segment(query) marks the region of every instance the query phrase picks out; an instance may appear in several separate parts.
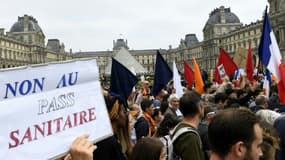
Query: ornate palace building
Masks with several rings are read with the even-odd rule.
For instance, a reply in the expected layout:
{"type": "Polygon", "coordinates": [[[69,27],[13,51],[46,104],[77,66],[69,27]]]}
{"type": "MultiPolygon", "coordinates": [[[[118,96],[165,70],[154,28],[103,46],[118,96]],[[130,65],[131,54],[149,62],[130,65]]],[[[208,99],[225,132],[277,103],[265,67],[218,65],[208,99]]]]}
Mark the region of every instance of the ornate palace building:
{"type": "MultiPolygon", "coordinates": [[[[147,70],[148,74],[153,74],[156,57],[156,50],[159,50],[171,67],[174,59],[178,68],[183,74],[183,60],[187,60],[192,65],[192,58],[195,57],[201,69],[208,71],[215,69],[217,58],[219,54],[219,49],[223,48],[233,57],[237,55],[237,51],[243,51],[238,54],[241,60],[245,59],[247,55],[246,49],[248,49],[250,40],[254,60],[257,61],[258,57],[258,49],[262,28],[262,17],[257,21],[250,24],[243,25],[236,14],[229,9],[222,6],[211,11],[203,29],[203,41],[199,42],[195,34],[187,34],[184,39],[180,39],[180,45],[175,48],[161,49],[131,50],[129,48],[127,40],[119,39],[113,42],[113,51],[98,51],[78,52],[74,54],[66,53],[64,49],[64,45],[60,43],[58,39],[49,39],[45,46],[45,36],[37,22],[33,17],[25,15],[23,17],[19,17],[17,22],[11,27],[10,31],[5,34],[4,29],[0,29],[0,68],[12,67],[31,64],[65,60],[73,58],[90,57],[96,57],[100,73],[104,74],[106,68],[111,61],[111,57],[115,57],[121,48],[124,48],[147,70]]],[[[269,13],[272,26],[284,60],[285,50],[285,0],[268,0],[270,7],[269,13]]],[[[243,67],[240,63],[238,67],[243,67]]],[[[129,61],[126,57],[125,61],[129,61]]]]}
{"type": "MultiPolygon", "coordinates": [[[[181,39],[180,44],[177,48],[168,47],[170,49],[159,49],[170,67],[174,59],[178,68],[183,74],[183,61],[187,60],[191,65],[193,57],[195,57],[201,69],[208,71],[215,69],[217,58],[219,54],[219,49],[224,48],[233,58],[239,49],[243,50],[242,54],[238,55],[245,60],[247,55],[246,49],[248,49],[250,40],[254,61],[258,61],[258,48],[262,30],[262,17],[257,21],[250,24],[243,25],[240,21],[237,15],[231,12],[230,8],[226,8],[223,6],[214,9],[210,14],[203,29],[203,41],[199,42],[195,34],[187,34],[184,39],[181,39]]],[[[283,58],[284,60],[285,50],[285,4],[284,0],[269,0],[270,8],[270,12],[269,12],[271,23],[281,50],[283,58]]],[[[104,69],[110,60],[110,58],[114,56],[120,47],[129,48],[126,41],[122,39],[113,42],[113,51],[100,51],[80,52],[75,54],[75,57],[96,57],[100,68],[100,73],[104,73],[104,69]]],[[[156,54],[156,49],[151,50],[129,50],[129,51],[136,59],[140,63],[147,69],[150,74],[153,74],[156,54]]],[[[245,66],[238,66],[242,68],[245,66]]]]}
{"type": "MultiPolygon", "coordinates": [[[[196,57],[200,67],[205,70],[209,72],[211,69],[215,69],[216,63],[217,58],[219,54],[219,48],[223,48],[233,57],[238,49],[248,49],[250,40],[253,56],[253,58],[256,62],[258,58],[258,48],[262,30],[262,25],[263,21],[259,20],[250,24],[244,25],[243,26],[238,17],[238,16],[231,12],[230,8],[226,8],[222,6],[211,11],[209,18],[206,23],[203,29],[204,40],[199,43],[195,35],[196,34],[189,34],[185,36],[185,39],[182,39],[178,48],[168,50],[169,57],[173,57],[170,59],[175,59],[179,69],[182,71],[183,67],[183,59],[187,60],[188,62],[192,62],[192,57],[196,57]]],[[[284,61],[285,51],[285,4],[284,0],[269,0],[270,7],[270,11],[269,13],[272,27],[279,45],[284,61]]],[[[244,52],[244,55],[240,55],[246,59],[247,53],[248,52],[244,52]]],[[[242,68],[245,66],[238,66],[242,68]]]]}
{"type": "Polygon", "coordinates": [[[13,24],[9,32],[5,32],[3,28],[0,29],[0,68],[7,68],[21,66],[31,64],[43,63],[47,62],[56,61],[60,61],[69,59],[73,59],[70,53],[66,53],[64,49],[64,45],[60,43],[58,39],[49,39],[46,46],[45,43],[45,36],[42,30],[38,24],[37,20],[30,16],[25,15],[22,17],[18,17],[18,21],[13,24]]]}

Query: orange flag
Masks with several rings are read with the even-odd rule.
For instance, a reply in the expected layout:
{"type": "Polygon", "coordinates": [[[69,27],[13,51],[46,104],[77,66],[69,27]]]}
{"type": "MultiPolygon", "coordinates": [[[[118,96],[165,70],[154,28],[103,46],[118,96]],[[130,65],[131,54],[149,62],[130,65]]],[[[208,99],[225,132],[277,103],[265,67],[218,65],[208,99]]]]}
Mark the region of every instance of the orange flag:
{"type": "Polygon", "coordinates": [[[204,85],[200,71],[200,70],[195,58],[193,58],[194,73],[195,83],[195,91],[201,94],[205,92],[204,91],[203,87],[204,85]]]}

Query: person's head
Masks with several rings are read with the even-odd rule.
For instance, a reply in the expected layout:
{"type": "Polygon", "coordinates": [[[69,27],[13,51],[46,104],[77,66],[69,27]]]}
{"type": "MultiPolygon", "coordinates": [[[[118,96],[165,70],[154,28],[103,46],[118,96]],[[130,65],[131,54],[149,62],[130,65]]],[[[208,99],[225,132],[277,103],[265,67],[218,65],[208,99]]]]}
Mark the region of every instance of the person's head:
{"type": "Polygon", "coordinates": [[[201,97],[202,105],[205,107],[210,106],[210,104],[211,104],[209,99],[210,95],[206,94],[203,94],[201,97]]]}
{"type": "Polygon", "coordinates": [[[139,105],[134,103],[134,105],[133,103],[130,107],[130,114],[134,117],[138,117],[140,115],[141,111],[140,110],[140,106],[139,105]]]}
{"type": "Polygon", "coordinates": [[[177,94],[171,94],[168,99],[169,104],[171,108],[178,109],[179,107],[179,98],[177,94]]]}
{"type": "Polygon", "coordinates": [[[147,99],[143,99],[141,103],[141,108],[143,112],[145,112],[151,116],[152,116],[154,111],[153,102],[151,100],[147,99]]]}
{"type": "Polygon", "coordinates": [[[208,106],[204,107],[204,121],[209,122],[210,122],[216,113],[216,109],[213,109],[215,108],[211,106],[208,106]]]}
{"type": "Polygon", "coordinates": [[[279,147],[278,136],[276,130],[272,127],[274,126],[270,124],[265,121],[261,121],[261,126],[263,129],[263,137],[262,150],[263,154],[261,158],[260,156],[260,160],[275,160],[275,158],[276,150],[280,149],[279,147]]]}
{"type": "Polygon", "coordinates": [[[163,96],[164,98],[165,94],[167,94],[167,90],[166,92],[163,88],[155,97],[155,99],[159,100],[160,102],[163,101],[163,96]]]}
{"type": "Polygon", "coordinates": [[[124,153],[126,152],[130,152],[131,146],[130,136],[129,127],[129,122],[128,115],[125,108],[123,104],[124,104],[122,100],[111,96],[109,95],[105,96],[104,95],[105,100],[112,126],[114,133],[118,138],[120,142],[120,144],[124,153]]]}
{"type": "Polygon", "coordinates": [[[192,91],[193,92],[188,92],[183,95],[180,99],[180,110],[182,113],[184,117],[193,117],[197,115],[199,115],[200,118],[202,118],[204,114],[204,110],[200,100],[200,97],[196,92],[192,91]]]}
{"type": "Polygon", "coordinates": [[[169,131],[173,129],[179,122],[179,120],[171,115],[170,114],[166,114],[160,124],[158,128],[157,129],[156,136],[158,137],[162,137],[166,135],[169,135],[169,131]]]}
{"type": "Polygon", "coordinates": [[[151,137],[147,137],[140,139],[136,144],[133,149],[133,151],[131,155],[130,160],[165,160],[165,149],[163,144],[159,139],[151,137]]]}
{"type": "Polygon", "coordinates": [[[237,99],[237,94],[235,90],[231,88],[227,88],[225,91],[225,92],[228,97],[229,98],[233,99],[237,99]]]}
{"type": "Polygon", "coordinates": [[[125,107],[124,108],[123,102],[122,100],[109,95],[105,96],[104,97],[105,101],[108,111],[110,120],[111,120],[112,125],[119,127],[123,127],[124,128],[128,124],[128,120],[125,107]]]}
{"type": "Polygon", "coordinates": [[[262,121],[264,121],[270,124],[271,125],[273,125],[275,120],[279,117],[281,116],[281,114],[271,110],[267,109],[262,109],[258,111],[257,110],[256,115],[260,117],[262,121]]]}
{"type": "Polygon", "coordinates": [[[226,103],[227,95],[225,93],[221,92],[217,93],[216,92],[215,99],[215,103],[217,107],[217,109],[223,109],[226,103]]]}
{"type": "Polygon", "coordinates": [[[160,109],[161,108],[155,108],[153,113],[152,117],[156,124],[158,124],[162,121],[163,117],[161,112],[160,109]]]}
{"type": "Polygon", "coordinates": [[[262,95],[258,95],[256,98],[255,102],[257,106],[261,106],[266,109],[267,107],[268,109],[268,98],[266,96],[262,95]]]}
{"type": "Polygon", "coordinates": [[[167,101],[162,101],[160,108],[161,113],[164,114],[166,111],[168,107],[169,106],[167,101]]]}
{"type": "Polygon", "coordinates": [[[207,93],[211,93],[211,91],[213,84],[212,82],[208,82],[204,84],[206,85],[203,86],[203,90],[207,93]]]}
{"type": "Polygon", "coordinates": [[[260,120],[255,114],[250,111],[246,109],[227,109],[222,111],[215,115],[210,124],[208,130],[209,141],[210,141],[212,151],[220,157],[223,158],[227,157],[231,157],[231,159],[250,159],[258,160],[261,155],[262,157],[262,152],[261,148],[262,142],[262,138],[263,131],[260,125],[260,120]]]}

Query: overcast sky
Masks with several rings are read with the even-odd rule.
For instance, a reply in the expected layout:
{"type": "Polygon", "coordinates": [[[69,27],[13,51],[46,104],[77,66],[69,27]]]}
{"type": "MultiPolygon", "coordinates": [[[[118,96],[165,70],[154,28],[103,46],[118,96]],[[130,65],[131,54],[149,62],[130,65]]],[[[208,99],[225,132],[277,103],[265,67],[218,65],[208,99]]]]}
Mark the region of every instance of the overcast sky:
{"type": "Polygon", "coordinates": [[[155,49],[160,48],[167,49],[170,44],[173,47],[177,47],[181,38],[184,38],[186,34],[195,33],[200,41],[203,40],[203,35],[202,30],[212,10],[221,6],[230,7],[232,12],[235,13],[243,24],[248,24],[261,18],[266,5],[268,5],[267,0],[139,0],[47,0],[7,0],[1,2],[0,9],[0,28],[4,28],[7,32],[17,20],[18,16],[22,16],[25,14],[31,15],[36,18],[46,37],[46,40],[56,38],[65,44],[67,52],[72,47],[73,52],[82,51],[87,51],[112,50],[113,44],[113,40],[120,38],[128,39],[128,46],[132,49],[155,49]]]}

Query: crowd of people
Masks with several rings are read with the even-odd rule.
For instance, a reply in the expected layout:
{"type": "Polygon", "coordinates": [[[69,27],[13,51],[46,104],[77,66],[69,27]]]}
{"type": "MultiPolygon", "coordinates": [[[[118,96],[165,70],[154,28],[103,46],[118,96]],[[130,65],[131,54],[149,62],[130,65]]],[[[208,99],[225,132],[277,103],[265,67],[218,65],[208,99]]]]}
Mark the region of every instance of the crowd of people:
{"type": "Polygon", "coordinates": [[[257,81],[251,84],[244,75],[238,85],[226,78],[220,85],[210,82],[206,82],[204,86],[204,94],[195,93],[195,87],[184,88],[184,94],[180,97],[176,94],[172,83],[163,89],[156,95],[151,95],[151,85],[149,81],[141,81],[126,102],[117,97],[110,96],[107,90],[103,91],[114,135],[95,144],[88,141],[88,135],[82,135],[75,140],[70,148],[69,154],[65,156],[65,160],[71,159],[74,160],[128,160],[205,160],[209,159],[214,160],[241,160],[245,159],[260,160],[285,160],[285,119],[284,112],[285,108],[284,104],[280,104],[278,98],[277,85],[272,82],[270,97],[265,97],[261,84],[257,81]]]}

